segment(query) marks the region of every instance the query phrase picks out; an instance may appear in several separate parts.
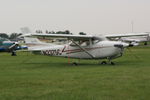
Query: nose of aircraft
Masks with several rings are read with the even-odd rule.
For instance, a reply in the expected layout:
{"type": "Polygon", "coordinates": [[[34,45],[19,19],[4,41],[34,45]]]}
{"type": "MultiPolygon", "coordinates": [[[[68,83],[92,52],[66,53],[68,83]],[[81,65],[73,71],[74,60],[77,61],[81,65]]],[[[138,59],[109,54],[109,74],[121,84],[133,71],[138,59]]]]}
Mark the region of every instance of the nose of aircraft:
{"type": "Polygon", "coordinates": [[[122,42],[123,47],[128,47],[130,45],[127,43],[122,42]]]}
{"type": "Polygon", "coordinates": [[[130,45],[128,43],[120,42],[117,43],[116,44],[115,42],[114,47],[123,48],[128,47],[130,45]]]}
{"type": "Polygon", "coordinates": [[[15,42],[13,43],[18,45],[20,43],[17,42],[15,42]]]}

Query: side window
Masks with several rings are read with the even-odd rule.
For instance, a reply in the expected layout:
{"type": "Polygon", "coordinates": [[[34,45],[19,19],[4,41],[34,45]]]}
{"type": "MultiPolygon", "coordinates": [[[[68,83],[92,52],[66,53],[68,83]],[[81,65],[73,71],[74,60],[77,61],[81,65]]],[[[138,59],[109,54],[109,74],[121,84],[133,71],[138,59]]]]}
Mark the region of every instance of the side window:
{"type": "MultiPolygon", "coordinates": [[[[77,46],[75,43],[71,42],[70,46],[77,46]]],[[[74,41],[78,44],[79,44],[78,41],[74,41]]]]}
{"type": "MultiPolygon", "coordinates": [[[[88,40],[82,40],[78,41],[74,41],[81,46],[86,46],[90,45],[90,41],[88,40]]],[[[70,45],[71,46],[78,46],[72,42],[70,45]]]]}
{"type": "Polygon", "coordinates": [[[95,44],[101,41],[99,40],[94,40],[93,39],[92,44],[95,44]]]}

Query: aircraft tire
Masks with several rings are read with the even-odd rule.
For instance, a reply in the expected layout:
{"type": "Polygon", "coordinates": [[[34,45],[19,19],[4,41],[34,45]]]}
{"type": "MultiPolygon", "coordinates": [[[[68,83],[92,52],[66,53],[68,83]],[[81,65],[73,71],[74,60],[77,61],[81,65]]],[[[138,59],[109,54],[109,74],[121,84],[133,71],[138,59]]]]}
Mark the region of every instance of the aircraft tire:
{"type": "Polygon", "coordinates": [[[115,65],[115,63],[113,62],[109,63],[112,65],[115,65]]]}
{"type": "Polygon", "coordinates": [[[15,51],[13,51],[11,55],[12,56],[17,56],[15,51]]]}
{"type": "Polygon", "coordinates": [[[106,61],[102,61],[101,63],[102,65],[106,65],[108,63],[106,61]]]}
{"type": "Polygon", "coordinates": [[[76,66],[79,65],[75,62],[73,62],[72,65],[76,66]]]}

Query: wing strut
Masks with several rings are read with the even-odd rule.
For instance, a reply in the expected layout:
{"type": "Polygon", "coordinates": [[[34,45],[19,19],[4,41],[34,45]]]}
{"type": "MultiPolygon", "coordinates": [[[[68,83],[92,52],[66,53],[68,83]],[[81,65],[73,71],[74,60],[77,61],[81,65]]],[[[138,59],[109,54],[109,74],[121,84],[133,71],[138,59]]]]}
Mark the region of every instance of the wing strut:
{"type": "Polygon", "coordinates": [[[90,57],[91,55],[91,58],[95,59],[93,58],[96,58],[85,49],[75,42],[71,39],[71,41],[75,44],[81,49],[86,52],[90,57]]]}

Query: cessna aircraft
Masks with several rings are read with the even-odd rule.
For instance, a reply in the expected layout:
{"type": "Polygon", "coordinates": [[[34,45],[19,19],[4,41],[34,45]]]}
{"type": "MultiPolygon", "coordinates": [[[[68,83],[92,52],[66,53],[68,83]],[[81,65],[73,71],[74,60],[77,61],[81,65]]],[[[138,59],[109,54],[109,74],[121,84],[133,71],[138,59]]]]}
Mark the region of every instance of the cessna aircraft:
{"type": "MultiPolygon", "coordinates": [[[[123,54],[124,48],[131,47],[129,46],[134,46],[134,44],[131,45],[131,44],[119,41],[112,41],[107,38],[120,37],[139,36],[144,36],[148,34],[146,33],[141,33],[139,34],[130,34],[114,36],[113,35],[107,36],[101,36],[85,35],[73,35],[55,34],[28,34],[24,35],[26,44],[28,46],[28,50],[31,51],[36,54],[39,54],[51,56],[56,56],[72,58],[83,59],[107,59],[108,61],[109,62],[103,61],[102,60],[101,64],[110,64],[114,65],[113,61],[111,60],[122,56],[123,54]],[[60,38],[64,38],[68,39],[69,42],[66,44],[62,45],[58,45],[50,43],[43,43],[38,40],[38,39],[32,37],[51,37],[60,38]]],[[[77,63],[73,63],[76,65],[77,65],[77,63]]]]}

